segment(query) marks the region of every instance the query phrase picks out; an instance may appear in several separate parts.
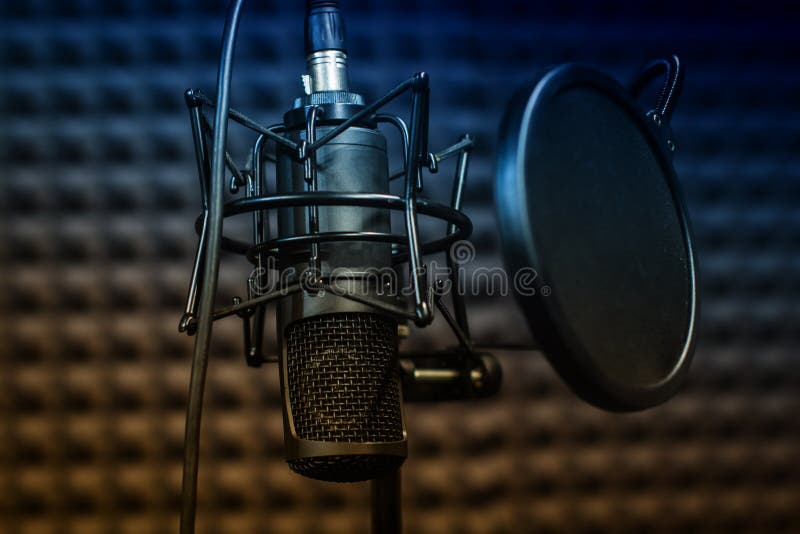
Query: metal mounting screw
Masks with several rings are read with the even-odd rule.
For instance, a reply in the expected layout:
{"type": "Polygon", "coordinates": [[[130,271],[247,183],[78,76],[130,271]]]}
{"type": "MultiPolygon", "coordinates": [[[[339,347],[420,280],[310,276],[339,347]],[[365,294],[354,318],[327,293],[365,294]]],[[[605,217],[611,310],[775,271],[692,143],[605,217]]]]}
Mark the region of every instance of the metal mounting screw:
{"type": "Polygon", "coordinates": [[[657,126],[661,126],[662,124],[662,120],[661,116],[658,113],[654,113],[652,116],[653,120],[657,126]]]}

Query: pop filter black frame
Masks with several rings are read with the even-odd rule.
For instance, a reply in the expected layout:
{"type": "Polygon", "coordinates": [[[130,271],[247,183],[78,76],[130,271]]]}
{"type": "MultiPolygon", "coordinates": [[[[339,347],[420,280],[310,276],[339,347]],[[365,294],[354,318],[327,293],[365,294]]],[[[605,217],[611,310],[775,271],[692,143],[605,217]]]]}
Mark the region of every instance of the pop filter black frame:
{"type": "Polygon", "coordinates": [[[516,92],[509,103],[500,127],[495,188],[495,203],[506,265],[511,271],[536,266],[538,276],[534,280],[533,295],[515,294],[532,332],[551,364],[577,395],[593,405],[612,411],[633,411],[655,406],[672,397],[685,381],[694,350],[698,309],[696,257],[690,225],[672,162],[675,145],[668,123],[681,88],[682,72],[678,58],[674,56],[668,59],[656,61],[644,69],[628,90],[606,75],[590,68],[574,64],[560,65],[516,92]],[[538,105],[545,106],[548,99],[574,84],[590,87],[610,99],[635,121],[638,130],[645,137],[663,172],[680,225],[688,261],[688,288],[689,310],[682,350],[672,371],[658,383],[645,385],[628,383],[617,380],[598,364],[589,352],[572,342],[572,328],[565,316],[548,298],[548,290],[558,290],[547,286],[547,260],[538,252],[531,230],[525,191],[526,179],[527,134],[538,105]],[[658,75],[664,75],[665,81],[656,108],[646,114],[634,98],[658,75]]]}

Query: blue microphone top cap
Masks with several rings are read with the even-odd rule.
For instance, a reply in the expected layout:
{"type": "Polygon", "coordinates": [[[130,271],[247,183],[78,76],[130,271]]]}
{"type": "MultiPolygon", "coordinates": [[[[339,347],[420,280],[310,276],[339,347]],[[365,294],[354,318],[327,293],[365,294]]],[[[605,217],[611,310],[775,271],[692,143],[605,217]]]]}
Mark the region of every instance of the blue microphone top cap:
{"type": "Polygon", "coordinates": [[[307,0],[306,7],[305,42],[305,50],[306,56],[321,50],[339,50],[346,53],[345,39],[346,39],[344,22],[338,7],[338,0],[307,0]]]}

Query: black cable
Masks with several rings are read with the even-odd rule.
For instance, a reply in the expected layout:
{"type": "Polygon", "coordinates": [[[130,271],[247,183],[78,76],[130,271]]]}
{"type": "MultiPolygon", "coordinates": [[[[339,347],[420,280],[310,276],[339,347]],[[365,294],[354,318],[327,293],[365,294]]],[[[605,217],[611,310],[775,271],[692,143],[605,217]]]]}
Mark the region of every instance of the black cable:
{"type": "Polygon", "coordinates": [[[185,434],[180,526],[180,534],[193,534],[195,529],[200,431],[203,398],[208,361],[208,355],[212,329],[214,306],[218,278],[220,249],[222,234],[225,157],[233,55],[241,11],[244,0],[232,0],[229,6],[223,37],[217,84],[217,99],[215,111],[210,188],[207,250],[203,272],[197,327],[189,389],[185,434]]]}

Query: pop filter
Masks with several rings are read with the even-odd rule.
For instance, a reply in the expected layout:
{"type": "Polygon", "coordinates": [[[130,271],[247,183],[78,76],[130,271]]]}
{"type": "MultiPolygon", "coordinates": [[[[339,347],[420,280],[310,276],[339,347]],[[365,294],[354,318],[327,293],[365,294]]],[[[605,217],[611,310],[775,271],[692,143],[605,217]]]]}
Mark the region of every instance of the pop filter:
{"type": "Polygon", "coordinates": [[[675,145],[667,125],[681,80],[676,56],[647,69],[630,91],[639,92],[661,66],[668,77],[657,108],[646,114],[630,92],[605,74],[574,64],[557,67],[516,93],[508,105],[500,130],[495,200],[506,265],[513,273],[535,270],[534,285],[514,291],[533,334],[553,366],[578,395],[600,408],[618,411],[645,409],[669,399],[685,380],[693,351],[697,313],[697,285],[693,242],[672,162],[675,145]]]}

